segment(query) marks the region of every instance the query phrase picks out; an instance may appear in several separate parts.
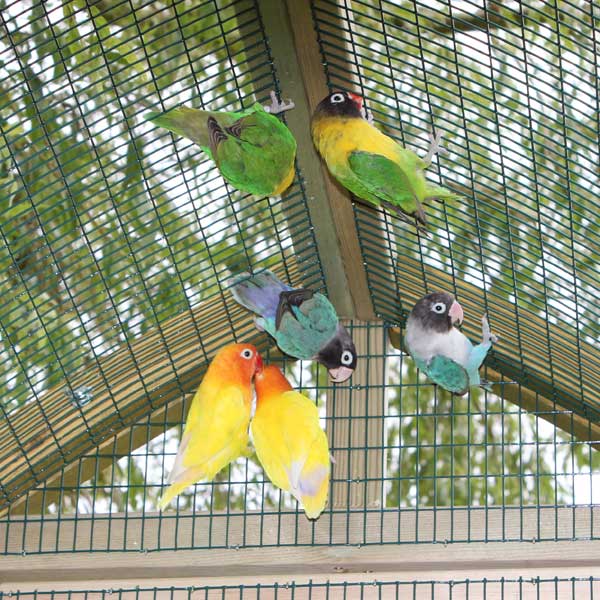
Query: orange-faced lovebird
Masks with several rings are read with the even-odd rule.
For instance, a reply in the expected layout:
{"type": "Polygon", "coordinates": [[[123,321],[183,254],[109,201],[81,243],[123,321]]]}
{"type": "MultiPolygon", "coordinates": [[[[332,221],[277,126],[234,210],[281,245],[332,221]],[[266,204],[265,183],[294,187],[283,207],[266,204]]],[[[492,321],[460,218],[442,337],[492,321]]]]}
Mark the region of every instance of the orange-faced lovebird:
{"type": "Polygon", "coordinates": [[[434,292],[425,296],[416,303],[408,317],[404,340],[406,348],[418,367],[434,382],[450,392],[461,395],[465,394],[471,386],[481,385],[479,369],[492,345],[498,339],[491,332],[485,314],[482,319],[482,342],[476,346],[455,326],[461,324],[464,317],[462,308],[450,293],[442,292],[434,292]]]}
{"type": "Polygon", "coordinates": [[[338,383],[343,382],[351,376],[357,364],[357,355],[355,346],[348,332],[340,323],[334,307],[324,295],[305,288],[293,288],[280,281],[272,272],[266,270],[256,274],[243,273],[233,278],[230,284],[232,294],[238,303],[257,314],[256,324],[259,329],[267,331],[275,340],[280,350],[295,358],[316,360],[326,367],[332,380],[338,383]]]}
{"type": "Polygon", "coordinates": [[[231,344],[220,349],[211,362],[190,406],[184,431],[169,479],[170,486],[159,501],[159,508],[163,508],[189,485],[199,481],[211,481],[217,473],[235,459],[246,453],[248,445],[248,427],[251,413],[252,397],[252,379],[262,368],[262,360],[256,348],[249,344],[231,344]]]}
{"type": "Polygon", "coordinates": [[[330,458],[327,438],[319,423],[319,415],[316,405],[305,396],[294,390],[278,367],[269,365],[256,375],[255,382],[256,394],[256,411],[251,423],[251,432],[257,456],[273,484],[290,493],[298,500],[304,509],[308,518],[316,519],[324,509],[327,500],[330,472],[330,458]]]}
{"type": "Polygon", "coordinates": [[[273,91],[271,105],[264,107],[257,103],[247,109],[237,112],[209,111],[180,106],[161,113],[148,113],[145,119],[193,141],[214,160],[222,176],[237,189],[260,197],[281,195],[291,184],[295,175],[296,140],[286,125],[277,118],[275,114],[294,107],[293,103],[279,103],[273,91]]]}
{"type": "Polygon", "coordinates": [[[364,117],[363,99],[356,94],[338,91],[329,95],[318,104],[312,116],[311,129],[314,144],[325,161],[330,172],[340,183],[356,196],[377,206],[381,205],[397,214],[406,220],[406,215],[415,218],[419,229],[427,225],[423,204],[431,200],[444,200],[457,197],[451,191],[427,181],[423,172],[429,165],[434,154],[439,151],[439,137],[434,138],[429,152],[425,158],[421,158],[414,152],[401,146],[393,139],[383,133],[364,117]]]}

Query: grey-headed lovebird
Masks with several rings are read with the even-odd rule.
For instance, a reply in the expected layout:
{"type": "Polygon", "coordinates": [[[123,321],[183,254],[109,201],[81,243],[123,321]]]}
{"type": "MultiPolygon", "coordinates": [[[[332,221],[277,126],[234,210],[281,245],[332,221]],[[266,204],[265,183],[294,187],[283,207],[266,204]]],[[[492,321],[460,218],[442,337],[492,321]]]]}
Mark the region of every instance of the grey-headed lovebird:
{"type": "Polygon", "coordinates": [[[330,376],[335,383],[343,382],[351,376],[357,364],[356,348],[348,332],[340,323],[334,307],[324,295],[305,288],[293,288],[280,281],[272,272],[266,270],[256,274],[243,273],[235,277],[230,284],[230,290],[237,302],[258,315],[255,321],[258,328],[265,331],[273,337],[281,351],[295,358],[316,360],[327,368],[330,376]]]}
{"type": "Polygon", "coordinates": [[[407,320],[404,342],[406,348],[418,367],[435,383],[454,394],[463,395],[473,386],[482,385],[479,374],[479,369],[492,345],[498,339],[491,333],[486,315],[482,316],[482,342],[475,346],[456,326],[462,323],[464,316],[463,309],[450,293],[442,292],[434,292],[425,296],[416,303],[407,320]]]}

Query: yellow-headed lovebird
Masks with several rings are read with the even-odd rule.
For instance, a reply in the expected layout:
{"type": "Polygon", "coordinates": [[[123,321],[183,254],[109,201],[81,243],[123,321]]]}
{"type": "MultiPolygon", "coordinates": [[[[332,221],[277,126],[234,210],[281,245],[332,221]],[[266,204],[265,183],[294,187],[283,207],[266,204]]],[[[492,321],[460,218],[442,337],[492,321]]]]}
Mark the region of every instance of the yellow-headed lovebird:
{"type": "Polygon", "coordinates": [[[231,462],[247,452],[248,442],[248,431],[252,401],[252,379],[262,368],[262,359],[254,346],[249,344],[231,344],[219,350],[210,364],[202,381],[192,401],[174,465],[169,477],[169,486],[159,502],[159,508],[163,508],[188,486],[201,480],[210,482],[217,473],[231,462]]]}
{"type": "Polygon", "coordinates": [[[357,197],[368,201],[377,206],[381,205],[405,219],[407,215],[415,218],[420,229],[427,224],[423,204],[431,200],[444,200],[456,197],[451,191],[427,181],[423,171],[429,166],[431,158],[439,149],[439,137],[435,139],[428,155],[423,159],[412,151],[404,148],[365,119],[361,96],[346,92],[334,92],[318,104],[312,116],[311,128],[314,144],[325,161],[330,172],[345,187],[357,197]]]}
{"type": "Polygon", "coordinates": [[[177,134],[192,140],[215,161],[223,178],[237,189],[254,195],[259,198],[280,195],[291,185],[295,174],[296,141],[287,126],[273,115],[293,107],[293,103],[279,103],[272,92],[272,104],[264,108],[257,103],[248,109],[237,112],[199,110],[183,106],[177,107],[162,113],[148,113],[146,119],[177,134]]]}
{"type": "Polygon", "coordinates": [[[497,338],[491,333],[486,315],[482,319],[482,342],[475,346],[456,326],[463,322],[463,309],[450,293],[442,292],[434,292],[425,296],[416,303],[408,317],[404,340],[406,348],[418,367],[435,383],[455,394],[464,395],[473,386],[481,386],[489,390],[489,384],[481,382],[479,372],[480,366],[497,338]]]}
{"type": "Polygon", "coordinates": [[[316,519],[324,509],[327,500],[330,472],[330,458],[327,438],[320,426],[318,410],[314,403],[305,396],[293,389],[279,368],[270,364],[255,377],[256,399],[256,411],[251,423],[251,432],[257,456],[273,484],[290,493],[298,500],[304,509],[308,518],[316,519]]]}

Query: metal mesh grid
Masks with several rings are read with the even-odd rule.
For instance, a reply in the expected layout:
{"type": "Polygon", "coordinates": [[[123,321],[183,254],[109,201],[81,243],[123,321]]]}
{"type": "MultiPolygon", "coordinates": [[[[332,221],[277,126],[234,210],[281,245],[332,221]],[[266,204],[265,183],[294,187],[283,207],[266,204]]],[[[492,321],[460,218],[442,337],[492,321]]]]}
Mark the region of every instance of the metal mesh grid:
{"type": "Polygon", "coordinates": [[[479,580],[475,579],[441,581],[395,581],[321,582],[273,584],[189,587],[117,589],[80,591],[76,590],[44,592],[21,592],[8,594],[0,592],[0,598],[15,598],[19,600],[50,597],[54,600],[96,600],[110,598],[117,600],[218,600],[268,600],[315,600],[337,598],[348,600],[370,598],[392,599],[409,598],[413,600],[465,600],[469,598],[504,600],[523,600],[537,598],[548,600],[591,600],[600,589],[600,580],[594,577],[584,578],[557,578],[512,579],[508,578],[479,580]]]}
{"type": "MultiPolygon", "coordinates": [[[[252,460],[239,460],[214,483],[197,485],[181,497],[179,510],[156,513],[156,500],[172,461],[185,413],[183,398],[196,388],[206,359],[228,335],[265,342],[248,323],[232,332],[238,321],[223,284],[232,271],[279,264],[287,277],[316,288],[324,283],[300,182],[283,199],[257,201],[226,188],[209,162],[190,144],[143,124],[140,113],[180,102],[238,108],[278,86],[255,2],[96,3],[84,9],[74,2],[14,3],[2,11],[3,47],[2,188],[7,209],[2,227],[6,273],[2,329],[5,363],[0,459],[14,478],[0,487],[6,507],[16,490],[44,481],[0,518],[0,548],[4,554],[293,546],[573,540],[598,539],[598,457],[581,436],[594,440],[596,413],[588,391],[597,389],[596,355],[585,351],[598,335],[592,283],[597,256],[597,226],[580,217],[583,208],[593,214],[591,166],[598,159],[590,124],[581,125],[593,140],[587,147],[565,120],[559,141],[574,149],[567,178],[553,174],[533,125],[519,176],[503,146],[522,122],[502,110],[512,107],[522,117],[522,96],[503,101],[507,76],[492,62],[486,86],[473,84],[470,50],[492,45],[496,57],[516,54],[513,12],[499,15],[468,2],[467,16],[442,3],[367,4],[356,1],[343,3],[362,89],[377,120],[409,145],[433,124],[447,131],[452,153],[440,161],[444,180],[464,193],[458,204],[431,208],[434,235],[424,241],[388,215],[379,216],[397,278],[389,279],[372,231],[373,215],[357,203],[355,213],[374,302],[382,318],[395,323],[426,286],[445,285],[476,315],[485,309],[513,352],[496,395],[478,391],[454,400],[418,375],[411,360],[386,346],[386,329],[379,323],[350,325],[353,335],[372,334],[378,343],[360,347],[366,379],[332,387],[323,373],[306,364],[286,365],[289,376],[322,408],[335,460],[329,507],[317,522],[309,524],[291,500],[273,488],[252,460]],[[409,107],[387,87],[399,72],[416,84],[409,107]],[[458,95],[441,94],[439,65],[453,66],[446,78],[458,95]],[[549,332],[556,326],[576,340],[566,352],[549,332]],[[497,119],[472,99],[496,94],[497,119]],[[98,403],[98,387],[88,385],[87,372],[107,386],[106,402],[98,403]],[[78,428],[87,434],[71,445],[70,433],[78,428]],[[472,120],[467,106],[481,108],[481,120],[472,120]],[[176,339],[192,323],[193,336],[183,341],[176,339]],[[32,408],[25,418],[15,416],[23,403],[32,408]],[[496,147],[488,150],[487,131],[494,131],[496,147]],[[561,377],[567,365],[573,376],[567,387],[561,377]],[[569,205],[557,191],[569,184],[569,205]],[[533,184],[536,204],[522,191],[533,184]],[[499,311],[501,306],[514,308],[514,319],[499,311]],[[153,373],[164,368],[169,385],[153,373]],[[533,342],[540,357],[527,354],[533,342]]],[[[586,597],[598,585],[595,580],[555,579],[539,581],[383,582],[292,585],[294,597],[341,594],[362,597],[372,588],[391,597],[518,596],[528,584],[541,597],[586,597]]],[[[334,66],[342,38],[326,26],[333,3],[314,0],[314,15],[332,87],[355,84],[334,66]]],[[[206,597],[286,597],[281,587],[251,586],[176,591],[206,597]]],[[[583,25],[577,35],[564,24],[584,13],[576,7],[563,13],[554,41],[596,35],[583,25]]],[[[529,19],[538,14],[537,3],[522,3],[529,19]]],[[[564,83],[559,84],[559,108],[568,106],[564,83]]],[[[520,30],[548,25],[541,17],[520,30]]],[[[586,49],[580,60],[595,61],[586,49]]],[[[535,87],[524,82],[530,100],[535,87]]],[[[501,351],[489,367],[501,364],[501,351]]]]}
{"type": "Polygon", "coordinates": [[[449,154],[436,159],[428,177],[463,194],[458,201],[428,207],[431,234],[427,238],[415,235],[413,228],[384,213],[375,225],[370,212],[357,202],[355,212],[376,313],[392,323],[401,323],[413,304],[426,290],[447,289],[468,306],[471,319],[465,324],[470,334],[476,337],[480,313],[488,312],[492,328],[501,336],[490,363],[503,373],[592,420],[599,421],[600,361],[594,347],[600,338],[597,279],[600,244],[598,225],[592,215],[598,213],[599,110],[597,5],[586,1],[497,3],[473,2],[380,2],[314,0],[314,16],[331,88],[353,89],[362,93],[378,125],[402,144],[425,154],[428,131],[443,132],[449,154]],[[381,252],[382,238],[387,247],[387,257],[381,252]],[[354,69],[347,68],[349,50],[354,69]]]}
{"type": "MultiPolygon", "coordinates": [[[[319,521],[308,522],[293,500],[270,484],[254,458],[238,460],[220,474],[214,483],[198,483],[180,496],[178,507],[157,514],[156,503],[174,457],[186,409],[180,402],[144,420],[77,461],[16,506],[0,522],[0,549],[8,554],[85,551],[140,551],[278,546],[580,540],[600,538],[597,509],[600,490],[598,454],[587,444],[550,424],[562,411],[525,411],[503,397],[477,390],[463,398],[455,398],[436,388],[417,373],[412,360],[387,345],[380,324],[349,326],[355,338],[366,330],[383,341],[359,358],[372,377],[367,390],[328,384],[325,373],[308,364],[283,364],[292,381],[320,405],[334,459],[329,503],[319,521]],[[359,393],[367,409],[362,413],[356,406],[359,393]],[[139,439],[153,439],[141,447],[139,439]]],[[[265,360],[277,362],[282,359],[266,353],[265,360]]],[[[517,385],[508,381],[503,387],[512,390],[517,385]]]]}
{"type": "Polygon", "coordinates": [[[192,2],[188,0],[169,4],[126,1],[83,6],[75,2],[2,3],[0,55],[1,104],[0,185],[3,217],[1,227],[2,306],[1,345],[2,349],[0,463],[6,467],[0,489],[0,504],[111,435],[111,431],[134,421],[174,396],[191,391],[198,383],[202,365],[226,336],[249,335],[248,327],[236,333],[229,306],[193,325],[193,339],[179,340],[169,318],[193,313],[198,306],[222,300],[227,277],[251,266],[285,265],[284,276],[298,263],[305,284],[321,287],[323,282],[302,189],[297,182],[284,198],[257,201],[227,187],[209,159],[187,140],[176,138],[142,120],[145,112],[186,102],[192,106],[236,109],[266,98],[277,83],[255,2],[192,2]],[[138,349],[135,340],[152,331],[155,337],[150,348],[138,349]],[[154,375],[152,365],[164,362],[162,379],[154,375]],[[73,441],[74,430],[88,430],[88,435],[73,441]],[[177,360],[182,346],[189,356],[177,360]],[[176,381],[163,390],[161,381],[176,381]]]}

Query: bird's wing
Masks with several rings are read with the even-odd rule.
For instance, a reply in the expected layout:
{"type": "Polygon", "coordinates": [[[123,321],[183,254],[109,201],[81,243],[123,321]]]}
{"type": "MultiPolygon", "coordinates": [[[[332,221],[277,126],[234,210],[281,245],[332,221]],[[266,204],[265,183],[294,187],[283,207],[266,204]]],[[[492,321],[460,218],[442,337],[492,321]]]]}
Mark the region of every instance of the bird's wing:
{"type": "MultiPolygon", "coordinates": [[[[362,185],[372,194],[384,201],[398,207],[407,214],[414,214],[425,217],[423,208],[418,198],[415,183],[407,172],[397,163],[382,155],[363,151],[354,151],[349,154],[348,161],[350,167],[354,174],[359,178],[362,185]]],[[[415,169],[415,178],[417,174],[415,169]]]]}
{"type": "Polygon", "coordinates": [[[272,482],[279,487],[292,493],[303,505],[308,516],[314,519],[323,509],[327,496],[329,476],[329,450],[326,436],[320,426],[318,411],[314,403],[297,391],[284,392],[273,408],[267,408],[263,411],[258,411],[251,425],[254,444],[260,461],[272,482]]]}
{"type": "Polygon", "coordinates": [[[247,432],[251,409],[249,399],[241,386],[229,384],[212,388],[204,385],[198,390],[190,408],[181,447],[185,439],[185,447],[181,462],[182,466],[186,468],[202,465],[209,479],[216,473],[242,453],[247,445],[247,432]]]}
{"type": "Polygon", "coordinates": [[[275,116],[265,112],[258,104],[253,111],[225,128],[219,121],[220,129],[219,142],[213,149],[213,155],[223,175],[236,187],[247,190],[258,196],[270,195],[283,186],[289,186],[294,175],[294,161],[296,150],[296,141],[287,127],[275,116]]]}
{"type": "Polygon", "coordinates": [[[247,429],[250,416],[250,406],[241,387],[230,385],[212,388],[203,382],[192,401],[185,428],[169,478],[170,485],[163,495],[158,506],[163,508],[176,496],[192,484],[200,480],[211,481],[219,471],[245,451],[248,441],[247,429]]]}
{"type": "Polygon", "coordinates": [[[430,379],[445,389],[455,394],[462,395],[468,391],[470,383],[469,375],[466,369],[448,357],[436,355],[424,366],[423,370],[430,379]]]}
{"type": "Polygon", "coordinates": [[[327,342],[336,334],[338,318],[332,305],[322,294],[316,293],[310,298],[302,301],[299,306],[292,306],[291,311],[286,311],[282,316],[276,336],[277,342],[281,350],[297,358],[308,359],[314,357],[327,342]]]}

